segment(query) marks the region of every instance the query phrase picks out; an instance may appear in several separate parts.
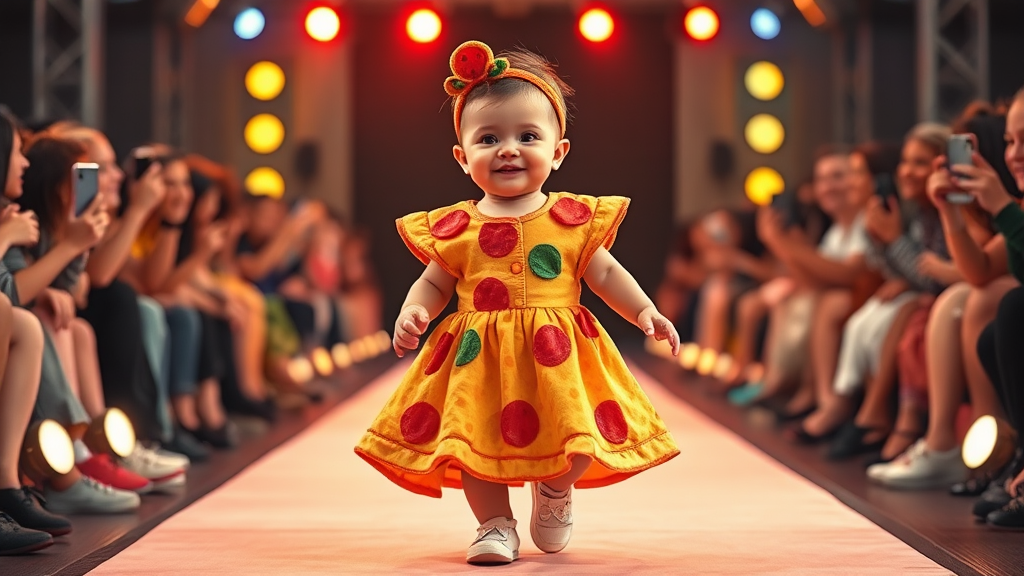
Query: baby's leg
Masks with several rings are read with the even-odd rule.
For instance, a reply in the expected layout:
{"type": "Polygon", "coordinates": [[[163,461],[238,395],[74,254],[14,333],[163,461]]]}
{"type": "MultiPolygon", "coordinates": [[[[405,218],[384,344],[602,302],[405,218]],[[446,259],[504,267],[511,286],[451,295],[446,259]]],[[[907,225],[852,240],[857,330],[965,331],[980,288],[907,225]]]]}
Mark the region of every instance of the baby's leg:
{"type": "Polygon", "coordinates": [[[592,460],[590,457],[583,455],[575,455],[572,459],[571,469],[563,475],[543,482],[547,486],[558,492],[566,491],[569,488],[587,472],[592,460]]]}
{"type": "Polygon", "coordinates": [[[463,489],[469,504],[480,525],[498,516],[513,520],[513,514],[511,510],[507,485],[488,481],[477,478],[464,471],[462,475],[463,489]]]}

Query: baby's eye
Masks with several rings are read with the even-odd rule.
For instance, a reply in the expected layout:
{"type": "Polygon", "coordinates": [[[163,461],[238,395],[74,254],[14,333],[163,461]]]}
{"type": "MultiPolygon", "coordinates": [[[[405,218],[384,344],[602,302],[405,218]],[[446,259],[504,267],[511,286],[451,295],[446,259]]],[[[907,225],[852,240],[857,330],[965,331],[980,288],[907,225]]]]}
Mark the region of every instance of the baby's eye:
{"type": "Polygon", "coordinates": [[[498,139],[493,135],[488,135],[481,137],[481,143],[488,145],[493,145],[498,143],[498,139]]]}
{"type": "Polygon", "coordinates": [[[521,141],[524,142],[530,142],[534,141],[538,139],[537,135],[531,132],[527,132],[521,136],[521,141]]]}

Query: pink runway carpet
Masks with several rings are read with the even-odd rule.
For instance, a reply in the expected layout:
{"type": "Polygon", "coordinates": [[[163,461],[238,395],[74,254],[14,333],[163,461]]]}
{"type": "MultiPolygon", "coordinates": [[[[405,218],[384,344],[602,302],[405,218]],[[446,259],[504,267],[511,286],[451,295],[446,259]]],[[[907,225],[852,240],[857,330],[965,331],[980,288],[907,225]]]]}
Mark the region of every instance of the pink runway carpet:
{"type": "Polygon", "coordinates": [[[520,520],[521,558],[509,567],[481,568],[464,564],[465,549],[475,536],[476,524],[460,491],[447,490],[441,500],[414,495],[393,485],[353,453],[352,447],[388,396],[407,364],[402,363],[297,437],[259,461],[231,481],[172,518],[90,573],[95,575],[436,574],[489,570],[502,573],[755,575],[843,575],[946,574],[950,573],[834,499],[831,495],[767,457],[672,396],[637,368],[635,373],[680,445],[682,456],[612,487],[574,492],[575,529],[572,542],[561,554],[547,555],[534,548],[529,535],[530,496],[526,489],[513,489],[513,508],[520,520]]]}

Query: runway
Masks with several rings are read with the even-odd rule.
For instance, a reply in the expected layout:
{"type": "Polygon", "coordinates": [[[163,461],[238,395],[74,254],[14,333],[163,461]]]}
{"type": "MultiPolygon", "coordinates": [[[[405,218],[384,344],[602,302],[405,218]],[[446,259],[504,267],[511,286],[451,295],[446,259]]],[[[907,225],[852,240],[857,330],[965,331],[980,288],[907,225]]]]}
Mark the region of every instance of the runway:
{"type": "Polygon", "coordinates": [[[476,522],[459,490],[447,490],[441,500],[415,495],[392,484],[353,453],[352,448],[392,390],[407,365],[402,362],[299,435],[91,572],[96,575],[434,574],[489,570],[505,573],[750,575],[895,574],[950,574],[945,569],[666,392],[659,384],[633,365],[633,371],[676,438],[683,454],[668,463],[611,487],[574,492],[574,532],[571,544],[560,554],[546,555],[535,548],[529,538],[530,497],[526,489],[513,489],[512,496],[523,540],[520,560],[507,567],[481,568],[464,564],[465,549],[475,536],[476,522]]]}

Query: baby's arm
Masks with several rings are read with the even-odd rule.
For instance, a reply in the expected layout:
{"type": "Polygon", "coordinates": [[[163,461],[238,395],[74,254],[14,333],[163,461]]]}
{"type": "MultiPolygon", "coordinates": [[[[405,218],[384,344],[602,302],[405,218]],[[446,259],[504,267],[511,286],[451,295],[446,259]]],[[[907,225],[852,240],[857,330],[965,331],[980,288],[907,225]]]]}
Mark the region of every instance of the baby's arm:
{"type": "Polygon", "coordinates": [[[658,312],[657,308],[632,276],[610,253],[606,248],[602,247],[596,251],[585,272],[584,278],[590,288],[614,310],[627,320],[635,324],[649,336],[653,336],[658,340],[668,339],[674,355],[678,353],[679,343],[678,333],[670,321],[658,312]]]}
{"type": "Polygon", "coordinates": [[[425,332],[430,320],[440,314],[451,298],[455,290],[457,279],[448,273],[437,262],[431,261],[421,275],[411,287],[395,325],[393,346],[398,356],[403,357],[406,350],[415,350],[419,344],[419,337],[425,332]]]}

